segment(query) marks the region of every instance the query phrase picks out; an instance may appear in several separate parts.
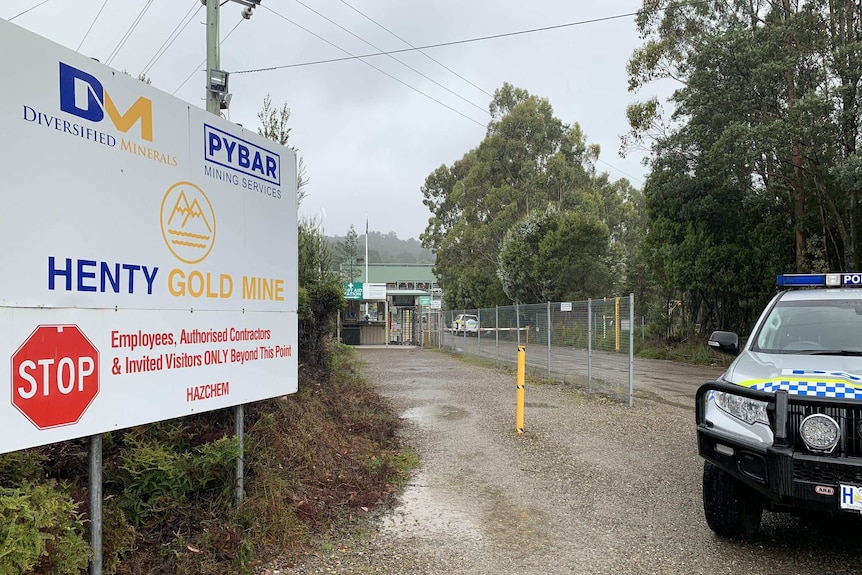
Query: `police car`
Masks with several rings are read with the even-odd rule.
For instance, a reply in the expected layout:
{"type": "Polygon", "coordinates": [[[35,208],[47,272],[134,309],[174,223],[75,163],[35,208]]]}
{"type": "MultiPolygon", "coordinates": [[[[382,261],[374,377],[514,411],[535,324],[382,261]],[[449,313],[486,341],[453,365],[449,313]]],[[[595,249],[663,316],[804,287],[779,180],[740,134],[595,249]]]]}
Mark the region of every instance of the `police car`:
{"type": "Polygon", "coordinates": [[[770,301],[741,350],[737,334],[719,330],[710,335],[709,344],[714,349],[738,356],[717,381],[701,385],[696,396],[696,417],[699,454],[705,459],[703,477],[703,506],[708,527],[721,536],[748,539],[759,532],[763,509],[794,512],[862,513],[862,274],[795,274],[778,276],[778,286],[783,289],[770,301]]]}

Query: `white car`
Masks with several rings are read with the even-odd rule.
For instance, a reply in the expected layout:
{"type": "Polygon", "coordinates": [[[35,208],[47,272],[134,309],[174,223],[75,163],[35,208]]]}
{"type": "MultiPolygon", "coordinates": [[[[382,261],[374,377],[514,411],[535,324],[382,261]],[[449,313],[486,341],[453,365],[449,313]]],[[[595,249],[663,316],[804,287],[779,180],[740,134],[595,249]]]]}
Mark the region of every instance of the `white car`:
{"type": "Polygon", "coordinates": [[[477,334],[479,330],[479,323],[477,315],[465,314],[458,314],[452,324],[451,329],[453,333],[458,333],[466,335],[473,334],[477,334]]]}
{"type": "Polygon", "coordinates": [[[701,385],[696,396],[696,417],[699,454],[705,459],[703,479],[703,504],[707,525],[719,535],[735,538],[750,538],[759,533],[762,511],[815,512],[829,515],[862,513],[862,275],[849,273],[779,275],[778,286],[784,289],[767,305],[744,346],[734,332],[718,331],[710,335],[709,346],[737,357],[717,381],[701,385]]]}

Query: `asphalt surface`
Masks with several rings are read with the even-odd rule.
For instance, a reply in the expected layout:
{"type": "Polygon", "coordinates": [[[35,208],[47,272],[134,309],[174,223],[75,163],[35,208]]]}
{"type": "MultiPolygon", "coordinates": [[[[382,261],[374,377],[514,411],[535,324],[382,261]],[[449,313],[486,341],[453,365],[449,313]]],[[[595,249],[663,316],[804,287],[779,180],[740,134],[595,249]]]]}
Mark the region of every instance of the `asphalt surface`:
{"type": "Polygon", "coordinates": [[[366,377],[404,419],[403,438],[418,451],[423,463],[395,508],[372,518],[372,529],[332,542],[296,565],[281,568],[280,573],[495,574],[549,573],[618,574],[804,574],[830,575],[862,573],[862,530],[856,516],[814,522],[780,514],[765,513],[763,536],[752,542],[739,542],[717,538],[704,523],[701,499],[702,460],[697,456],[693,408],[696,386],[719,375],[720,369],[636,359],[635,406],[578,391],[572,384],[527,384],[524,435],[515,431],[515,378],[511,371],[482,367],[440,351],[391,348],[359,351],[366,377]]]}

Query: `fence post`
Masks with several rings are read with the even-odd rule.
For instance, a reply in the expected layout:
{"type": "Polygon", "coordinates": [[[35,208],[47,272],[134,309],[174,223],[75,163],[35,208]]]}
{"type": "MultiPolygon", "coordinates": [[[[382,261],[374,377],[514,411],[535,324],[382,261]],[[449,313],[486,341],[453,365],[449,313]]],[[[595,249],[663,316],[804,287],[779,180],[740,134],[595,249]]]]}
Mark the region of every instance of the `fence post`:
{"type": "Polygon", "coordinates": [[[634,298],[634,294],[630,292],[629,297],[629,377],[629,398],[628,403],[629,407],[633,407],[633,391],[634,369],[634,298]]]}
{"type": "Polygon", "coordinates": [[[445,327],[446,315],[445,311],[441,308],[438,312],[438,320],[437,327],[439,334],[439,342],[441,351],[444,347],[445,327]]]}
{"type": "Polygon", "coordinates": [[[499,306],[495,306],[495,357],[498,364],[500,363],[499,358],[499,306]]]}
{"type": "Polygon", "coordinates": [[[439,341],[440,349],[443,349],[443,340],[445,333],[445,314],[442,309],[438,311],[438,321],[439,341]]]}
{"type": "Polygon", "coordinates": [[[587,351],[588,355],[587,360],[588,384],[588,392],[592,391],[591,383],[592,377],[592,350],[593,328],[593,319],[591,303],[591,297],[587,302],[588,335],[588,344],[587,351]]]}
{"type": "Polygon", "coordinates": [[[519,304],[517,303],[515,304],[516,322],[517,344],[519,346],[521,345],[520,330],[520,323],[519,304]]]}
{"type": "Polygon", "coordinates": [[[551,303],[549,300],[547,303],[547,352],[548,374],[548,379],[551,379],[551,337],[552,333],[551,326],[551,303]]]}

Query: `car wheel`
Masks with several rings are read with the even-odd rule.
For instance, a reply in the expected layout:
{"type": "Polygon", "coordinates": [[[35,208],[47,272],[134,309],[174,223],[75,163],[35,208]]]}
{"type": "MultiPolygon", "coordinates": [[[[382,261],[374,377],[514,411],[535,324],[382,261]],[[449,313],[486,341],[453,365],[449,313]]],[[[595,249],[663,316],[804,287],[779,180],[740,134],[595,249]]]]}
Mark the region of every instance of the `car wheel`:
{"type": "Polygon", "coordinates": [[[706,521],[711,530],[720,536],[737,539],[751,539],[759,534],[763,507],[760,499],[756,492],[710,462],[705,460],[703,475],[703,504],[706,521]]]}

